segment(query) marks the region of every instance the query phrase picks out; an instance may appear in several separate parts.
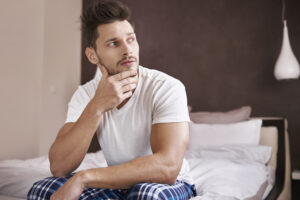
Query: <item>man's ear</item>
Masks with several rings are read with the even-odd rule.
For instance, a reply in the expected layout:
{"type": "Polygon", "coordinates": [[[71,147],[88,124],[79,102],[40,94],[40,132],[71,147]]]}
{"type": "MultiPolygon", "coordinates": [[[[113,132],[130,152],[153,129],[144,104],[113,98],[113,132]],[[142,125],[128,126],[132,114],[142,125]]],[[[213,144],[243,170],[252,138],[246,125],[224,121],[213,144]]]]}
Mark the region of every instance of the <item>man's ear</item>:
{"type": "Polygon", "coordinates": [[[88,47],[85,49],[85,53],[89,61],[93,64],[98,64],[99,62],[99,60],[94,49],[95,48],[89,47],[88,47]]]}

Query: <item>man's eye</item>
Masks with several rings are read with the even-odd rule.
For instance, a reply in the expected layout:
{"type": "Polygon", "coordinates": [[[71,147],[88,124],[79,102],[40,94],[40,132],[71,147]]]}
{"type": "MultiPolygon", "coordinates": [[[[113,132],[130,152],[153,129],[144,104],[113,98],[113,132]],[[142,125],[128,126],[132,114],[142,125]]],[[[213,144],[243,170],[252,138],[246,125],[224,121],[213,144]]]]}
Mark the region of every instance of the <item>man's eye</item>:
{"type": "Polygon", "coordinates": [[[128,41],[130,42],[134,42],[135,40],[135,38],[133,37],[131,38],[129,38],[128,41]]]}
{"type": "Polygon", "coordinates": [[[117,45],[117,42],[111,42],[107,45],[110,47],[113,47],[117,45]]]}

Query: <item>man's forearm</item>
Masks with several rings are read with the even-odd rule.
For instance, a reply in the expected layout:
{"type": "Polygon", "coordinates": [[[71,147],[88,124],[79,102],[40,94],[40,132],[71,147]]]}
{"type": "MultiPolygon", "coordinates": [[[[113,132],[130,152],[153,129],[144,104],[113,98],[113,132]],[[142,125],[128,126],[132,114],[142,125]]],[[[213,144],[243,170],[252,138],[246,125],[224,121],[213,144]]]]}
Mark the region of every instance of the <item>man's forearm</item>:
{"type": "MultiPolygon", "coordinates": [[[[77,168],[80,164],[84,157],[87,151],[93,136],[98,126],[102,116],[102,113],[98,112],[94,107],[93,103],[91,101],[86,107],[82,114],[75,124],[68,130],[64,133],[59,133],[59,134],[51,148],[49,154],[50,162],[50,166],[52,173],[56,176],[63,176],[71,172],[77,168]]],[[[60,131],[65,131],[64,129],[60,131]]]]}
{"type": "Polygon", "coordinates": [[[173,162],[165,158],[165,156],[157,154],[141,157],[124,164],[103,168],[99,168],[91,169],[79,172],[77,175],[82,181],[85,186],[89,187],[100,188],[123,189],[129,188],[138,183],[147,182],[155,183],[172,184],[175,182],[181,168],[182,162],[178,163],[173,162]]]}

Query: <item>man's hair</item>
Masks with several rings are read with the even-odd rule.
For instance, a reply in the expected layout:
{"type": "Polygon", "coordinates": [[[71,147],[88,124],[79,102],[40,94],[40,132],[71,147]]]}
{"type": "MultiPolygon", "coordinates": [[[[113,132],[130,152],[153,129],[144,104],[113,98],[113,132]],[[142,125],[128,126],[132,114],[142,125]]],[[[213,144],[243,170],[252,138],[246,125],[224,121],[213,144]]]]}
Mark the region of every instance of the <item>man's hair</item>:
{"type": "Polygon", "coordinates": [[[126,20],[130,22],[131,24],[130,17],[130,11],[128,7],[122,3],[116,0],[93,0],[90,7],[84,11],[83,15],[81,16],[82,28],[83,35],[85,35],[85,38],[87,42],[87,47],[92,47],[96,49],[96,41],[99,35],[98,34],[97,28],[99,25],[112,23],[116,21],[122,21],[126,20]]]}

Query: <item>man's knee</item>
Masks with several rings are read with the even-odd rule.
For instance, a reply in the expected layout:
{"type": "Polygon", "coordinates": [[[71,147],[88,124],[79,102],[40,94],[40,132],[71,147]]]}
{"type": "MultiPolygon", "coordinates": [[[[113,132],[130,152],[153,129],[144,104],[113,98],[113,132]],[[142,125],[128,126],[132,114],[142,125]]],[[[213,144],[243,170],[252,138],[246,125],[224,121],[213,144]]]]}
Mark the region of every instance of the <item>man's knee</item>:
{"type": "Polygon", "coordinates": [[[168,199],[168,196],[169,195],[165,194],[164,187],[166,187],[166,185],[164,186],[163,184],[147,183],[141,183],[133,186],[130,191],[127,199],[130,200],[163,200],[168,199]]]}
{"type": "Polygon", "coordinates": [[[183,182],[178,181],[173,185],[164,184],[150,183],[143,183],[134,185],[131,189],[127,197],[128,200],[163,200],[170,199],[183,200],[187,200],[195,196],[196,192],[194,186],[183,182]]]}

